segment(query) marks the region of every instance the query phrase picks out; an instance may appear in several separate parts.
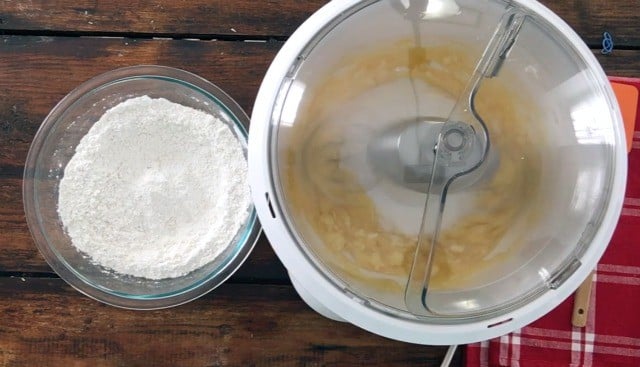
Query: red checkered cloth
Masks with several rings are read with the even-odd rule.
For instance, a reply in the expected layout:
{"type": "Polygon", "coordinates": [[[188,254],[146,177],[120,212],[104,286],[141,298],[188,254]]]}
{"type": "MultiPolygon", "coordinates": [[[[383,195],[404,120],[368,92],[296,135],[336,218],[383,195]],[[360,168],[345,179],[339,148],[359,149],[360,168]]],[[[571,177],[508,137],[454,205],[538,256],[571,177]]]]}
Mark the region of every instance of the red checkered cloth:
{"type": "MultiPolygon", "coordinates": [[[[631,151],[629,157],[629,173],[623,211],[610,245],[596,269],[589,305],[587,325],[583,328],[572,327],[571,320],[574,300],[571,296],[550,313],[529,325],[510,334],[488,341],[469,345],[466,349],[466,367],[632,367],[640,367],[640,130],[640,122],[636,122],[631,151]]],[[[626,80],[640,88],[640,79],[626,80]]],[[[640,120],[640,107],[635,121],[640,120]]]]}

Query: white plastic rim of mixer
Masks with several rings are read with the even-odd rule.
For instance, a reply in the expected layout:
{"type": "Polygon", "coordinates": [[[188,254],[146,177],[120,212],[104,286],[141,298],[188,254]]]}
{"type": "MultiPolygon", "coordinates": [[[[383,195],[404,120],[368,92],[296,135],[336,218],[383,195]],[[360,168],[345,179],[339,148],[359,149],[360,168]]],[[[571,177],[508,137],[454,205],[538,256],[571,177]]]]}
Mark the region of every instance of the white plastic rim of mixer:
{"type": "Polygon", "coordinates": [[[608,85],[606,75],[590,50],[573,30],[560,18],[538,2],[531,0],[515,0],[520,4],[541,16],[557,28],[578,51],[601,82],[602,89],[616,122],[615,170],[611,197],[602,222],[595,235],[592,243],[581,258],[582,265],[557,289],[549,291],[528,304],[499,317],[459,324],[426,324],[422,322],[398,318],[363,305],[330,282],[321,272],[312,265],[298,247],[295,238],[290,234],[277,205],[268,203],[267,198],[275,198],[268,153],[270,149],[269,132],[274,105],[279,88],[291,65],[313,36],[329,22],[359,2],[359,0],[331,1],[313,15],[295,31],[273,61],[262,83],[253,110],[248,149],[249,177],[254,202],[265,233],[279,258],[301,286],[314,291],[314,298],[323,302],[324,306],[347,321],[370,332],[401,341],[421,344],[440,345],[462,344],[485,340],[509,333],[530,323],[552,310],[572,293],[593,269],[604,252],[616,226],[622,207],[627,171],[627,160],[622,120],[613,91],[608,85]]]}

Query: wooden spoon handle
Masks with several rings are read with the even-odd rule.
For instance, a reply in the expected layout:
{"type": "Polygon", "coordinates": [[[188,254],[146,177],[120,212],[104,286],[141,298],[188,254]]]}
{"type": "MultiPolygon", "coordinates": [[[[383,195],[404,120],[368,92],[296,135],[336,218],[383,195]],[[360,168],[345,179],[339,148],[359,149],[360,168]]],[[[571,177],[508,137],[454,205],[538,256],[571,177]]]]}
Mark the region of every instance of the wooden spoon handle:
{"type": "Polygon", "coordinates": [[[594,272],[591,272],[587,277],[580,286],[575,293],[574,304],[572,318],[572,324],[577,327],[585,327],[587,322],[587,318],[591,291],[594,272]]]}

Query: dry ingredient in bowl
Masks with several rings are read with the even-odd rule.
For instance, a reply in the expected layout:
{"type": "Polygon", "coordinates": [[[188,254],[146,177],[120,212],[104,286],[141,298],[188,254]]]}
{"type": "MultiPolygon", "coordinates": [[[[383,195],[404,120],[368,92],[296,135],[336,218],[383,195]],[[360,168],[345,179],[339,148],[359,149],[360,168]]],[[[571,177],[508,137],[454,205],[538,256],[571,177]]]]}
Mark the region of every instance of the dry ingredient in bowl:
{"type": "Polygon", "coordinates": [[[214,260],[231,242],[247,218],[250,200],[247,178],[247,165],[240,143],[226,124],[210,114],[166,100],[143,96],[130,99],[108,110],[81,140],[74,155],[66,167],[59,188],[58,211],[65,228],[75,247],[90,257],[93,262],[120,273],[152,279],[172,278],[182,276],[214,260]]]}

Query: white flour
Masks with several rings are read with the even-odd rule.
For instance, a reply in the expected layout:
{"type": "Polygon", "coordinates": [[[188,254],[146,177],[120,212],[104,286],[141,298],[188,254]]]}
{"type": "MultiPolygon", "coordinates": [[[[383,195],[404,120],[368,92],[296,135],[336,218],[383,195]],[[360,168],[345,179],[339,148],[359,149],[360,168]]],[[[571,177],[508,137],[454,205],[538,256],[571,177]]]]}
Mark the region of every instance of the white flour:
{"type": "Polygon", "coordinates": [[[162,99],[154,99],[144,96],[128,100],[108,110],[81,141],[66,168],[59,188],[58,211],[67,232],[76,248],[91,257],[94,262],[119,273],[154,279],[179,277],[199,268],[216,258],[228,245],[247,218],[250,198],[247,180],[247,166],[241,146],[227,125],[209,114],[162,99]]]}

